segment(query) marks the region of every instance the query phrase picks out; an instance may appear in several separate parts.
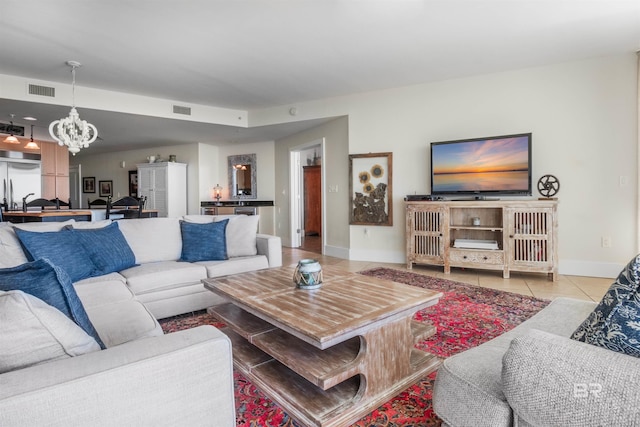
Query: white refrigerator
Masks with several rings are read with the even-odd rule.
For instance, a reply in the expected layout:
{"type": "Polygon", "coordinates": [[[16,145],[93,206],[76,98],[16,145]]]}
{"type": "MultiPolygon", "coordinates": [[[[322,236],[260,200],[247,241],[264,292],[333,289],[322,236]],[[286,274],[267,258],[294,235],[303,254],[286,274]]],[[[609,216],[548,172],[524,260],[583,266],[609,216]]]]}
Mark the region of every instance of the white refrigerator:
{"type": "Polygon", "coordinates": [[[27,200],[28,201],[41,197],[41,182],[42,184],[40,160],[14,160],[8,161],[4,160],[0,160],[0,178],[2,181],[2,202],[6,202],[10,210],[22,209],[23,198],[32,193],[27,200]]]}

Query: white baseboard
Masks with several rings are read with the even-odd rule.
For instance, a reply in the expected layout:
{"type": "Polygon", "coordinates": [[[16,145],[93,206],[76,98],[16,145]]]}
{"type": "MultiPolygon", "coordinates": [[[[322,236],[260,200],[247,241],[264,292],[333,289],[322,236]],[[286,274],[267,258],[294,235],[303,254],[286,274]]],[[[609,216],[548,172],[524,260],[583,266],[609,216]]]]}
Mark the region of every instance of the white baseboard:
{"type": "MultiPolygon", "coordinates": [[[[616,278],[625,265],[618,263],[599,262],[578,260],[560,260],[559,265],[559,274],[566,275],[611,278],[616,278]]],[[[359,261],[406,264],[405,252],[372,250],[354,249],[326,245],[324,255],[350,260],[359,261]]]]}
{"type": "Polygon", "coordinates": [[[564,275],[587,276],[592,277],[613,278],[617,277],[624,267],[625,264],[576,260],[562,260],[561,258],[558,270],[560,275],[564,275]]]}
{"type": "Polygon", "coordinates": [[[349,260],[388,263],[392,263],[405,264],[406,262],[405,252],[372,250],[359,250],[349,250],[349,260]]]}
{"type": "Polygon", "coordinates": [[[338,247],[328,245],[324,245],[324,251],[323,255],[330,256],[342,259],[350,259],[349,256],[349,250],[348,248],[338,247]]]}

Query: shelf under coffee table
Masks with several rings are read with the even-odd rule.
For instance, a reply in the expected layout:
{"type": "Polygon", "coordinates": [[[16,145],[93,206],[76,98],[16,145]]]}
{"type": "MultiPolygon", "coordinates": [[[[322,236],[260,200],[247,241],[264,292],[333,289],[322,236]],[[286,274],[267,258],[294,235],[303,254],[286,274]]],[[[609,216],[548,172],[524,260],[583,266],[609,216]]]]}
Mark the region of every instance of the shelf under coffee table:
{"type": "Polygon", "coordinates": [[[207,289],[227,298],[230,302],[208,309],[228,325],[223,331],[232,339],[234,366],[294,418],[306,426],[344,426],[357,420],[437,368],[441,362],[438,358],[415,348],[413,344],[435,333],[433,325],[412,321],[415,311],[437,303],[442,294],[434,291],[351,273],[330,266],[323,268],[324,281],[321,288],[314,290],[295,289],[292,279],[294,267],[284,267],[204,280],[207,289]]]}

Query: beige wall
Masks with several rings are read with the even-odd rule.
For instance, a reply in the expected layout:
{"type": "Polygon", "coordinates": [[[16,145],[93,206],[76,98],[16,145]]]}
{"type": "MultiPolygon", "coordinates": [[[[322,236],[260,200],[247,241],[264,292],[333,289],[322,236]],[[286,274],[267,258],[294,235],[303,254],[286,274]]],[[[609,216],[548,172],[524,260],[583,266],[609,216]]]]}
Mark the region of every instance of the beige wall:
{"type": "MultiPolygon", "coordinates": [[[[288,113],[290,105],[249,112],[248,123],[251,127],[300,120],[328,117],[342,117],[319,127],[279,141],[211,148],[197,145],[159,151],[164,156],[177,153],[179,161],[189,162],[189,212],[198,212],[199,203],[217,182],[227,189],[226,160],[227,155],[258,153],[258,198],[276,201],[276,231],[286,240],[289,230],[289,150],[325,137],[323,165],[326,169],[325,189],[337,185],[338,193],[326,193],[327,253],[356,260],[404,262],[405,244],[404,195],[429,192],[428,145],[432,141],[526,132],[533,132],[533,183],[543,174],[554,174],[560,179],[559,238],[560,273],[568,274],[614,276],[637,251],[637,185],[638,65],[634,54],[622,55],[366,93],[294,104],[299,112],[294,118],[288,113]],[[393,183],[394,223],[392,227],[365,227],[348,225],[348,155],[391,150],[394,154],[393,183]],[[601,237],[611,238],[612,248],[602,248],[601,237]]],[[[82,157],[84,175],[113,180],[115,192],[127,193],[127,170],[158,150],[136,150],[108,155],[82,157]],[[118,168],[121,160],[127,161],[127,168],[118,168]]]]}
{"type": "MultiPolygon", "coordinates": [[[[213,200],[213,187],[219,183],[223,188],[223,200],[228,198],[227,156],[235,154],[247,154],[256,153],[258,166],[258,200],[274,200],[274,144],[272,140],[260,143],[248,144],[238,144],[222,147],[201,143],[167,147],[160,147],[92,155],[87,152],[69,158],[72,165],[81,164],[83,176],[96,176],[96,186],[99,180],[113,180],[114,197],[128,195],[128,171],[137,169],[135,164],[147,162],[147,156],[160,154],[162,158],[167,159],[170,154],[176,154],[178,162],[187,163],[187,191],[188,213],[195,214],[200,212],[200,201],[213,200]],[[125,161],[125,168],[121,167],[121,161],[125,161]]],[[[86,208],[87,198],[93,199],[98,198],[98,192],[94,194],[82,194],[82,205],[86,208]]]]}
{"type": "Polygon", "coordinates": [[[220,179],[222,172],[220,166],[220,158],[219,147],[213,145],[203,144],[199,144],[199,156],[198,160],[199,168],[199,179],[198,183],[199,195],[199,200],[204,201],[213,200],[213,188],[218,184],[225,187],[225,185],[220,179]]]}
{"type": "Polygon", "coordinates": [[[128,183],[128,171],[137,169],[137,163],[147,163],[146,157],[159,154],[164,159],[168,159],[169,155],[176,154],[178,162],[187,164],[187,210],[189,214],[199,213],[200,198],[199,185],[199,144],[189,144],[180,146],[160,147],[148,149],[132,150],[110,153],[91,155],[88,151],[76,156],[70,156],[70,165],[82,165],[82,177],[92,176],[96,178],[96,193],[83,193],[81,198],[83,207],[87,207],[87,198],[94,199],[100,197],[97,189],[99,180],[112,180],[114,198],[127,195],[129,190],[128,183]],[[124,160],[125,168],[120,166],[124,160]]]}
{"type": "Polygon", "coordinates": [[[274,200],[275,194],[274,151],[274,141],[265,141],[265,142],[242,144],[236,144],[219,147],[219,158],[218,167],[219,171],[218,180],[223,189],[222,195],[224,200],[229,198],[228,162],[228,156],[235,155],[256,154],[257,166],[257,200],[274,200]]]}
{"type": "MultiPolygon", "coordinates": [[[[403,197],[408,194],[427,194],[429,190],[429,142],[533,131],[533,186],[543,174],[554,174],[560,179],[559,238],[560,273],[568,274],[614,276],[628,260],[636,254],[637,216],[637,64],[635,55],[629,54],[401,88],[297,104],[299,113],[295,120],[326,116],[348,115],[348,147],[331,145],[327,149],[327,166],[336,163],[344,166],[328,176],[346,182],[347,154],[392,151],[394,155],[393,191],[394,227],[368,227],[369,234],[365,235],[363,226],[349,226],[349,241],[341,240],[349,249],[349,259],[403,262],[405,249],[405,225],[403,197]],[[612,248],[603,248],[600,241],[603,236],[611,237],[612,248]]],[[[249,125],[256,126],[291,120],[285,107],[252,112],[249,125]]],[[[285,154],[278,145],[276,165],[283,168],[285,154]]],[[[336,215],[343,215],[342,223],[348,219],[346,209],[336,209],[336,215]]]]}
{"type": "Polygon", "coordinates": [[[325,192],[324,222],[325,226],[323,230],[325,237],[327,255],[340,256],[344,258],[348,258],[349,240],[349,225],[348,168],[348,118],[342,117],[307,131],[276,141],[275,169],[276,173],[276,233],[283,238],[283,242],[289,242],[291,238],[289,231],[290,209],[290,168],[289,163],[290,151],[304,147],[315,141],[325,139],[325,151],[322,155],[322,164],[325,181],[322,188],[326,189],[330,186],[337,186],[338,192],[325,192]]]}

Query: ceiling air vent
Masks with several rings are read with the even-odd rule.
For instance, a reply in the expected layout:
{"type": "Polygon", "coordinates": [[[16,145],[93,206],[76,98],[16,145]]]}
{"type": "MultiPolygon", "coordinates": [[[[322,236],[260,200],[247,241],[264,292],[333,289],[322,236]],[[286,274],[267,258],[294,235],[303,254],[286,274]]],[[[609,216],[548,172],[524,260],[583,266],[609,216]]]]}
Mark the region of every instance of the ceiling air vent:
{"type": "Polygon", "coordinates": [[[191,115],[191,108],[189,107],[174,105],[173,106],[173,113],[178,114],[187,115],[191,115]]]}
{"type": "Polygon", "coordinates": [[[9,134],[13,133],[13,135],[18,136],[24,136],[24,127],[22,126],[16,125],[12,125],[9,123],[0,123],[0,133],[5,134],[9,134]]]}
{"type": "Polygon", "coordinates": [[[53,87],[48,87],[39,85],[29,84],[28,87],[28,93],[32,95],[44,96],[51,97],[55,97],[55,88],[53,87]]]}

